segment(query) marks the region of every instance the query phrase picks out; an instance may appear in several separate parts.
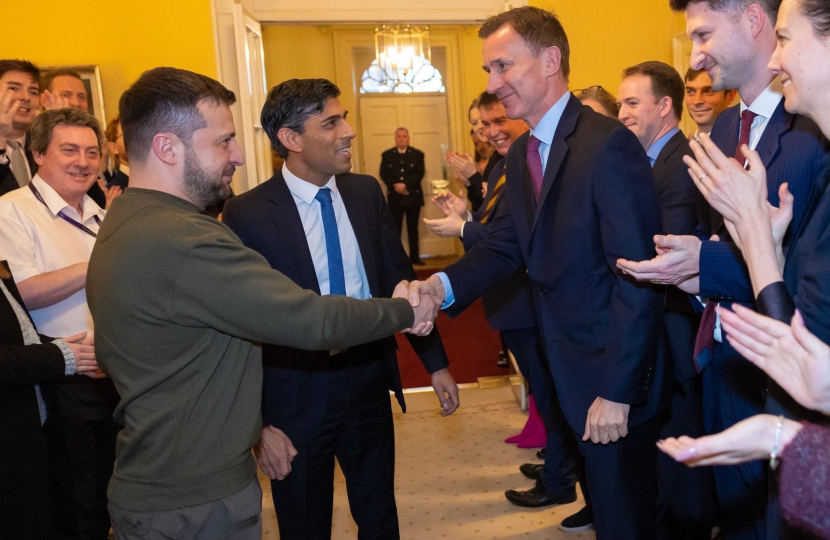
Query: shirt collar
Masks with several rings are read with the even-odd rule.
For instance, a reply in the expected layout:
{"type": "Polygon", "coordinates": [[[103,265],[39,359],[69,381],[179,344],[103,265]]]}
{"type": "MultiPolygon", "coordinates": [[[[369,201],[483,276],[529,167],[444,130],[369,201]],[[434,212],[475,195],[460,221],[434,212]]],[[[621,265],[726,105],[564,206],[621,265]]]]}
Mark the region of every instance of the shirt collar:
{"type": "MultiPolygon", "coordinates": [[[[291,193],[305,202],[306,204],[311,205],[315,198],[320,188],[314,184],[301,179],[292,173],[288,168],[285,162],[282,169],[283,176],[291,193]]],[[[338,197],[338,192],[335,178],[333,175],[324,187],[331,189],[333,199],[338,197]]]]}
{"type": "MultiPolygon", "coordinates": [[[[68,210],[77,215],[77,210],[70,206],[39,174],[35,174],[31,182],[40,194],[50,212],[56,216],[63,210],[68,210]]],[[[103,219],[106,212],[97,205],[88,195],[84,195],[81,201],[81,207],[83,214],[80,221],[85,222],[90,219],[95,215],[98,215],[99,219],[103,219]]]]}
{"type": "Polygon", "coordinates": [[[562,115],[571,96],[571,92],[565,92],[561,98],[547,111],[535,128],[530,130],[532,135],[542,142],[550,146],[562,115]]]}
{"type": "Polygon", "coordinates": [[[647,155],[652,161],[656,161],[657,158],[662,150],[668,142],[674,135],[680,131],[679,127],[675,127],[655,141],[647,150],[647,155]]]}
{"type": "Polygon", "coordinates": [[[742,112],[747,109],[768,120],[774,113],[783,98],[783,90],[781,86],[780,80],[776,77],[772,82],[752,103],[748,105],[741,99],[740,110],[742,112]]]}

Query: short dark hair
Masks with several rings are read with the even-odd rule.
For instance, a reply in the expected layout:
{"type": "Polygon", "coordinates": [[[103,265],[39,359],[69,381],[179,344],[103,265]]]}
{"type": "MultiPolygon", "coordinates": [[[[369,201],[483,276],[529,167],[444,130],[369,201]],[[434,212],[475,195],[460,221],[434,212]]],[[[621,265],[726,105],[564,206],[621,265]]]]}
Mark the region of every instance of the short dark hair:
{"type": "Polygon", "coordinates": [[[39,114],[30,128],[31,148],[32,152],[45,153],[50,143],[55,127],[65,125],[92,129],[96,136],[99,152],[103,143],[103,135],[97,120],[93,115],[75,108],[61,108],[63,109],[48,110],[39,114]]]}
{"type": "Polygon", "coordinates": [[[51,90],[51,86],[55,78],[62,76],[69,76],[77,79],[82,82],[84,82],[80,74],[76,71],[69,69],[56,69],[58,70],[49,71],[43,74],[40,79],[40,89],[41,93],[47,90],[51,90]]]}
{"type": "Polygon", "coordinates": [[[569,62],[570,50],[567,36],[561,23],[553,12],[530,6],[525,6],[492,16],[486,20],[480,28],[478,33],[479,37],[485,39],[507,24],[519,35],[530,50],[534,57],[538,57],[542,50],[555,46],[561,51],[561,70],[565,80],[569,79],[570,67],[569,62]]]}
{"type": "Polygon", "coordinates": [[[7,72],[16,71],[25,73],[31,76],[34,81],[39,83],[40,77],[40,70],[35,64],[27,60],[17,59],[2,59],[0,62],[0,78],[2,78],[7,72]]]}
{"type": "Polygon", "coordinates": [[[825,38],[830,37],[830,4],[825,0],[797,0],[798,6],[802,14],[810,20],[813,27],[813,31],[816,36],[820,38],[825,38]]]}
{"type": "Polygon", "coordinates": [[[667,96],[671,98],[673,110],[678,121],[682,118],[685,89],[685,85],[678,72],[671,66],[665,63],[656,61],[648,61],[625,69],[622,74],[623,79],[638,75],[648,77],[650,81],[651,92],[657,101],[667,96]]]}
{"type": "Polygon", "coordinates": [[[601,105],[609,117],[618,118],[619,109],[614,95],[607,91],[600,85],[595,85],[584,89],[574,90],[575,95],[581,102],[587,100],[592,100],[601,105]]]}
{"type": "Polygon", "coordinates": [[[339,97],[341,92],[335,84],[326,79],[289,79],[270,89],[261,113],[261,124],[271,141],[273,149],[283,159],[288,158],[288,149],[279,141],[278,134],[280,129],[287,128],[300,134],[304,133],[304,124],[311,115],[321,113],[329,99],[339,97]]]}
{"type": "Polygon", "coordinates": [[[777,21],[777,16],[782,0],[669,0],[669,4],[671,9],[678,12],[686,10],[689,5],[699,3],[705,3],[711,9],[719,12],[723,12],[744,10],[753,4],[758,4],[767,14],[773,23],[777,21]]]}
{"type": "Polygon", "coordinates": [[[689,82],[695,79],[700,75],[707,71],[703,69],[694,69],[690,67],[686,72],[684,76],[684,82],[689,82]]]}
{"type": "Polygon", "coordinates": [[[203,75],[180,69],[168,67],[158,67],[143,73],[136,82],[122,94],[119,103],[119,111],[125,147],[130,157],[130,161],[145,161],[151,149],[154,136],[159,133],[168,132],[175,134],[188,146],[191,142],[193,132],[205,126],[206,122],[197,106],[205,100],[214,105],[232,105],[236,100],[234,93],[215,80],[203,75]]]}
{"type": "Polygon", "coordinates": [[[488,93],[485,91],[477,98],[478,104],[478,109],[488,109],[494,106],[495,104],[500,103],[500,101],[497,96],[498,95],[488,93]]]}

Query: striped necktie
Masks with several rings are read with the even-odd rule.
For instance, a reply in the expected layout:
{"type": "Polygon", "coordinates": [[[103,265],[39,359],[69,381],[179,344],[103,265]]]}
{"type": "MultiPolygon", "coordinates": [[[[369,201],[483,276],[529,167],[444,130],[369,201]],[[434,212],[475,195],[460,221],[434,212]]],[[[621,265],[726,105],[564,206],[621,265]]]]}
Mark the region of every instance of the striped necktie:
{"type": "Polygon", "coordinates": [[[28,168],[26,162],[26,158],[21,145],[20,141],[14,140],[7,141],[12,149],[10,160],[10,168],[17,182],[20,187],[26,186],[30,180],[28,168]]]}
{"type": "Polygon", "coordinates": [[[480,222],[484,224],[488,222],[491,216],[491,214],[500,195],[506,183],[506,167],[503,167],[501,175],[493,189],[491,197],[486,206],[482,215],[480,222]]]}

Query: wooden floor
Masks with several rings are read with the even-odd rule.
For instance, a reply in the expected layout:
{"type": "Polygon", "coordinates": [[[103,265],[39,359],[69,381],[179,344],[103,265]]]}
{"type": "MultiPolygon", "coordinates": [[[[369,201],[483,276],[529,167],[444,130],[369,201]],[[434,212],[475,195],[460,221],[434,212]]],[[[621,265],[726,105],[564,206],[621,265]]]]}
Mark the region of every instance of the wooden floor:
{"type": "MultiPolygon", "coordinates": [[[[566,535],[557,528],[561,520],[582,507],[581,495],[576,503],[555,508],[525,509],[514,506],[505,499],[503,493],[508,488],[530,488],[533,483],[518,473],[520,463],[535,461],[535,450],[519,449],[501,441],[520,430],[527,416],[520,411],[511,386],[493,388],[461,388],[461,409],[449,418],[440,418],[436,396],[431,392],[406,394],[408,413],[404,415],[394,403],[397,456],[396,469],[396,493],[402,540],[431,540],[449,538],[456,540],[482,540],[486,539],[525,540],[595,539],[593,532],[566,535]]],[[[335,481],[334,513],[332,540],[357,539],[357,530],[350,516],[343,477],[338,471],[335,481]]],[[[263,505],[264,539],[275,540],[279,538],[268,481],[263,481],[263,505]]]]}

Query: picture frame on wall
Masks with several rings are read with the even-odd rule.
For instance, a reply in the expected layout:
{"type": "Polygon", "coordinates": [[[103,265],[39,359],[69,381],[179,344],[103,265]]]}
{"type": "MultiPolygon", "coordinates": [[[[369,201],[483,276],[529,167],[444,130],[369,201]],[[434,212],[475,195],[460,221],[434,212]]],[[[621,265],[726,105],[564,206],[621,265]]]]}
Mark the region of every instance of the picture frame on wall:
{"type": "Polygon", "coordinates": [[[69,65],[65,66],[49,66],[40,68],[41,74],[45,75],[50,72],[60,70],[69,70],[77,72],[80,76],[86,88],[89,112],[95,116],[99,122],[102,130],[106,128],[107,120],[104,108],[104,103],[102,87],[99,67],[96,65],[69,65]]]}

